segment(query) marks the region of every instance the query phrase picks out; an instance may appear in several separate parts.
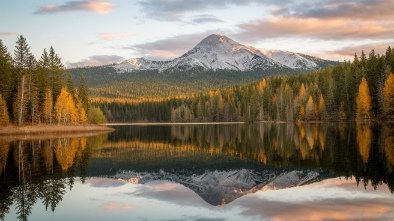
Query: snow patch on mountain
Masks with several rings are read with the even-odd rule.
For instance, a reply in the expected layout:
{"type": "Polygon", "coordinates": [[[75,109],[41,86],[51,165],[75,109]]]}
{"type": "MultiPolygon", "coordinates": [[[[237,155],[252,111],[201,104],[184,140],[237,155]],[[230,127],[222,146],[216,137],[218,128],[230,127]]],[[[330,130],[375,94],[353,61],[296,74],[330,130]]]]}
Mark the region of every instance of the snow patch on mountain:
{"type": "Polygon", "coordinates": [[[309,70],[314,69],[318,67],[318,64],[313,61],[306,58],[297,53],[285,51],[277,50],[270,50],[260,49],[263,54],[275,61],[283,65],[293,69],[302,69],[309,70]]]}

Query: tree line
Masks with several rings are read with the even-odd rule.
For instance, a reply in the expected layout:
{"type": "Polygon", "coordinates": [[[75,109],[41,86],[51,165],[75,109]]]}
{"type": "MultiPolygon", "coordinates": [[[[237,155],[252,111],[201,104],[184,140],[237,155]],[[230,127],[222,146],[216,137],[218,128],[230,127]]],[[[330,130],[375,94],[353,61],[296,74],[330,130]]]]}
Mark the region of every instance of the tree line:
{"type": "Polygon", "coordinates": [[[73,80],[70,76],[66,76],[61,59],[51,46],[48,53],[46,48],[38,61],[30,51],[30,47],[25,39],[22,35],[18,37],[14,51],[14,56],[11,56],[1,39],[0,42],[0,126],[12,124],[22,125],[27,124],[85,124],[89,122],[96,123],[103,123],[98,121],[100,113],[103,120],[102,112],[97,108],[91,108],[88,93],[88,88],[83,76],[80,77],[78,88],[74,88],[73,80]]]}
{"type": "Polygon", "coordinates": [[[265,78],[261,81],[249,84],[219,89],[205,93],[179,96],[174,98],[148,101],[125,101],[119,102],[109,99],[95,100],[95,104],[101,107],[109,121],[149,121],[194,122],[247,121],[335,121],[393,119],[394,115],[394,59],[394,50],[388,47],[385,54],[379,55],[372,49],[368,56],[363,51],[360,57],[355,54],[353,61],[344,61],[333,66],[292,76],[274,76],[265,78]]]}

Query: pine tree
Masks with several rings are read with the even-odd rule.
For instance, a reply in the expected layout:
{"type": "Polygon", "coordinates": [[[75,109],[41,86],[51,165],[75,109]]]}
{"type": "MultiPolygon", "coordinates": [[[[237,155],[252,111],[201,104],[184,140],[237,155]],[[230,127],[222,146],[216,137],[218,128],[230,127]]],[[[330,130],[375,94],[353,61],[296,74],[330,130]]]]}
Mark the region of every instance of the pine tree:
{"type": "Polygon", "coordinates": [[[18,125],[21,125],[24,121],[26,113],[27,104],[29,101],[29,93],[28,95],[29,87],[28,89],[29,83],[29,79],[25,75],[30,73],[29,67],[33,66],[32,56],[30,52],[30,47],[27,43],[25,38],[21,35],[16,42],[16,46],[14,52],[14,62],[16,70],[16,74],[15,81],[17,82],[15,91],[17,92],[15,99],[14,106],[14,114],[17,120],[18,125]]]}
{"type": "Polygon", "coordinates": [[[27,82],[27,94],[28,98],[27,99],[28,104],[27,102],[28,109],[27,107],[28,115],[28,119],[31,121],[32,125],[35,121],[37,117],[38,109],[38,89],[36,83],[35,75],[36,71],[36,66],[37,62],[32,54],[30,54],[28,58],[27,69],[26,68],[27,74],[26,72],[27,82]]]}
{"type": "Polygon", "coordinates": [[[27,44],[26,39],[21,34],[16,43],[16,46],[14,52],[14,60],[15,66],[18,70],[19,75],[22,75],[22,70],[26,69],[29,65],[28,66],[30,56],[31,56],[30,50],[30,46],[27,44]]]}
{"type": "Polygon", "coordinates": [[[43,106],[43,117],[45,122],[51,124],[52,124],[52,117],[53,105],[52,92],[50,88],[49,87],[46,89],[45,96],[43,106]]]}
{"type": "Polygon", "coordinates": [[[9,124],[10,123],[9,116],[6,103],[2,96],[1,92],[0,95],[0,126],[5,126],[9,124]]]}
{"type": "Polygon", "coordinates": [[[88,96],[88,88],[86,84],[85,79],[83,75],[81,75],[78,87],[78,97],[81,101],[84,109],[85,109],[86,112],[89,112],[90,106],[90,102],[88,96]]]}
{"type": "Polygon", "coordinates": [[[76,97],[75,92],[73,80],[71,75],[69,73],[68,76],[66,86],[66,90],[70,93],[74,100],[75,101],[76,101],[76,97]]]}
{"type": "Polygon", "coordinates": [[[49,61],[49,71],[48,73],[49,85],[51,89],[53,94],[53,98],[57,98],[60,93],[63,86],[63,77],[64,73],[63,69],[64,67],[59,57],[55,52],[52,46],[51,46],[48,57],[49,61]]]}
{"type": "Polygon", "coordinates": [[[12,88],[13,80],[12,72],[13,64],[12,58],[8,51],[7,52],[7,48],[3,43],[1,39],[0,41],[0,94],[4,95],[3,96],[3,99],[8,100],[9,96],[10,98],[12,88]]]}
{"type": "Polygon", "coordinates": [[[371,96],[370,96],[368,84],[365,78],[363,77],[359,87],[359,91],[358,95],[356,99],[357,108],[357,112],[356,115],[358,119],[361,119],[370,118],[371,106],[371,96]]]}
{"type": "Polygon", "coordinates": [[[390,117],[394,117],[394,75],[392,72],[388,77],[384,85],[383,95],[384,99],[384,112],[386,116],[390,117]]]}

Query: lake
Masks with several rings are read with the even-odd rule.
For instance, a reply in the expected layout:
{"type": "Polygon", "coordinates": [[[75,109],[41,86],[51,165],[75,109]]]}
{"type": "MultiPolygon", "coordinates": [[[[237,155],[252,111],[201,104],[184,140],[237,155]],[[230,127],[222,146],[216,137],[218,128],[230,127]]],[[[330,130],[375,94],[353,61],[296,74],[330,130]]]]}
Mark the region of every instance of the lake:
{"type": "Polygon", "coordinates": [[[148,125],[112,125],[117,130],[110,134],[66,136],[0,137],[0,219],[5,220],[168,220],[220,221],[229,220],[394,220],[394,124],[340,124],[336,123],[314,124],[293,124],[255,123],[251,124],[148,125]]]}

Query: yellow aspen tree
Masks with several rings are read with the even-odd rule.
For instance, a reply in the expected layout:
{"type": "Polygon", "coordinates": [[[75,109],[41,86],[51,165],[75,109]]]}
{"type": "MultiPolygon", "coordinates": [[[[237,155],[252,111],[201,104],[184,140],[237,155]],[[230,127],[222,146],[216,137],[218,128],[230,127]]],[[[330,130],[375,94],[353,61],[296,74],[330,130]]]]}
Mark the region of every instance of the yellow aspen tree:
{"type": "Polygon", "coordinates": [[[68,170],[73,164],[77,151],[77,143],[76,138],[60,138],[56,144],[54,149],[56,158],[58,162],[61,167],[63,172],[68,170]]]}
{"type": "Polygon", "coordinates": [[[82,108],[79,115],[79,123],[82,124],[86,124],[88,120],[86,112],[84,108],[82,108]]]}
{"type": "Polygon", "coordinates": [[[357,97],[356,100],[357,107],[356,111],[356,116],[359,120],[360,119],[370,118],[371,104],[371,98],[369,90],[368,84],[365,78],[363,77],[359,87],[359,92],[357,97]]]}
{"type": "Polygon", "coordinates": [[[372,135],[372,131],[369,125],[359,123],[358,122],[356,126],[357,130],[357,142],[359,146],[359,151],[364,163],[368,163],[371,147],[372,135]]]}
{"type": "Polygon", "coordinates": [[[302,104],[301,103],[299,111],[298,118],[299,121],[303,121],[305,118],[305,110],[302,104]]]}
{"type": "Polygon", "coordinates": [[[308,102],[307,102],[305,110],[305,119],[308,120],[314,120],[314,104],[312,96],[309,96],[308,102]]]}
{"type": "Polygon", "coordinates": [[[9,116],[7,108],[6,103],[1,94],[0,95],[0,126],[5,126],[9,124],[10,123],[9,118],[9,116]]]}
{"type": "MultiPolygon", "coordinates": [[[[304,83],[302,83],[300,88],[299,97],[302,102],[304,102],[306,101],[306,95],[307,97],[306,90],[304,83]]],[[[304,104],[306,103],[302,103],[304,104]]]]}
{"type": "Polygon", "coordinates": [[[390,116],[393,117],[394,115],[394,74],[392,73],[390,73],[384,85],[383,93],[384,105],[383,109],[386,116],[390,116]]]}
{"type": "Polygon", "coordinates": [[[76,115],[77,113],[73,99],[70,93],[68,93],[66,89],[64,88],[63,87],[57,99],[55,106],[55,116],[59,125],[61,122],[66,123],[75,123],[76,119],[76,115]]]}
{"type": "Polygon", "coordinates": [[[322,95],[320,95],[318,109],[318,115],[321,120],[324,120],[326,117],[326,110],[325,103],[324,99],[322,95]]]}

